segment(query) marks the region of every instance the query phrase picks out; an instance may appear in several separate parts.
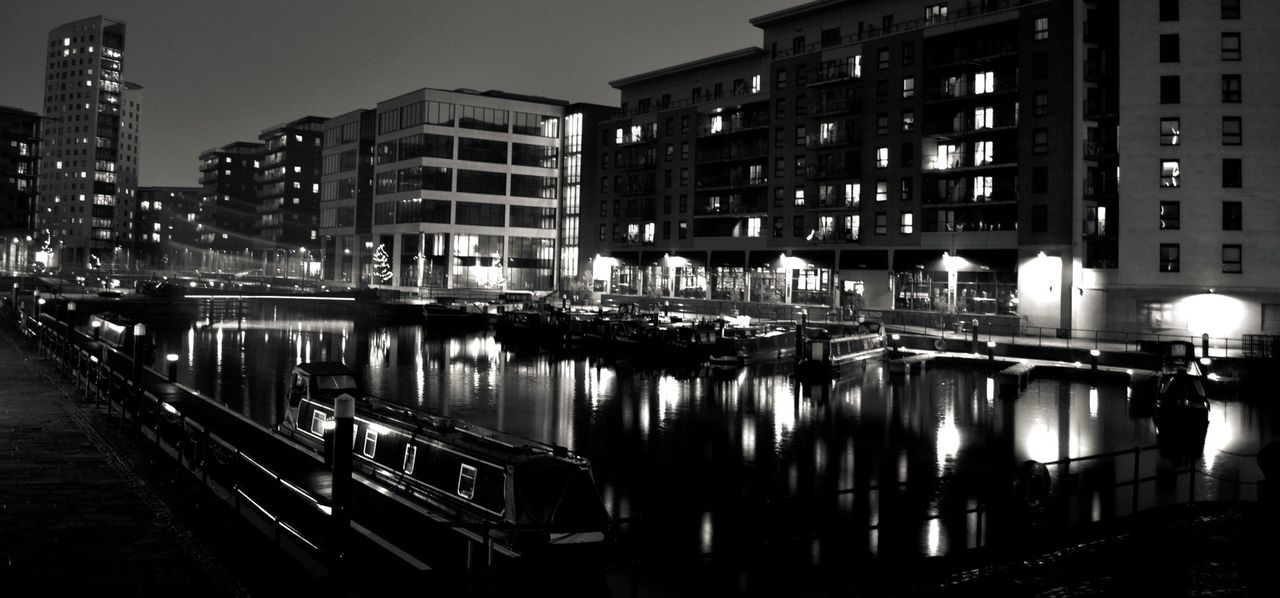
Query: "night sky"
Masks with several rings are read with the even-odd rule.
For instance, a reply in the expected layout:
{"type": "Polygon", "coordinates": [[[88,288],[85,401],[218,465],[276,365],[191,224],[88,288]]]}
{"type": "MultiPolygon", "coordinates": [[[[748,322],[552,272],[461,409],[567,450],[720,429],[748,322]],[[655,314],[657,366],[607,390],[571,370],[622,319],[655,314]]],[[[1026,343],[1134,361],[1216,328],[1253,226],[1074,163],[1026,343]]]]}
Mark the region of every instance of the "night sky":
{"type": "Polygon", "coordinates": [[[608,81],[683,62],[762,43],[761,31],[748,23],[750,18],[799,4],[806,0],[373,0],[365,1],[337,0],[151,0],[129,1],[0,0],[0,104],[42,113],[45,44],[49,30],[63,23],[100,14],[127,23],[125,78],[145,87],[139,181],[143,186],[197,186],[199,152],[237,140],[254,140],[264,127],[305,115],[333,116],[422,87],[490,89],[617,106],[619,97],[608,81]]]}

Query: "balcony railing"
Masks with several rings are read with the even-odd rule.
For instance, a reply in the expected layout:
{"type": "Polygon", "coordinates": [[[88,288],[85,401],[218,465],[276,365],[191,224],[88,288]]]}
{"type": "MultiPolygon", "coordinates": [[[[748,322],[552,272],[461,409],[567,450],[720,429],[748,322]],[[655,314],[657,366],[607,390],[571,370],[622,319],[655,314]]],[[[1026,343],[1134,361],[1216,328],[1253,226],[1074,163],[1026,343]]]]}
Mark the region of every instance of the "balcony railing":
{"type": "Polygon", "coordinates": [[[766,185],[768,182],[768,177],[762,176],[736,175],[728,176],[710,176],[697,179],[696,183],[696,187],[700,189],[726,187],[740,187],[766,185]]]}
{"type": "Polygon", "coordinates": [[[727,134],[758,129],[767,128],[770,123],[767,116],[755,116],[757,117],[735,118],[724,118],[719,125],[710,122],[704,123],[699,130],[699,136],[707,136],[727,134]]]}

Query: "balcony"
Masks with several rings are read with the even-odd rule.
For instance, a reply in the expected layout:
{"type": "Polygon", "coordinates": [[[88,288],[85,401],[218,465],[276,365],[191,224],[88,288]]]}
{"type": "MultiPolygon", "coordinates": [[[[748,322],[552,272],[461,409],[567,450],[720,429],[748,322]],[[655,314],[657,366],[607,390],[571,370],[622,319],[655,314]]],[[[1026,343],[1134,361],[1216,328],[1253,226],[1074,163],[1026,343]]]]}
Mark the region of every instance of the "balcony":
{"type": "Polygon", "coordinates": [[[834,163],[832,164],[820,164],[806,167],[805,173],[808,178],[858,178],[861,174],[861,168],[855,163],[834,163]]]}
{"type": "Polygon", "coordinates": [[[639,182],[629,183],[617,186],[614,190],[616,194],[624,196],[632,196],[649,194],[653,194],[656,189],[656,184],[652,181],[639,182]]]}
{"type": "Polygon", "coordinates": [[[809,105],[808,114],[814,117],[841,114],[860,111],[863,104],[855,98],[840,98],[838,99],[832,99],[809,105]]]}
{"type": "Polygon", "coordinates": [[[858,231],[854,230],[833,229],[831,230],[822,230],[816,231],[813,237],[809,239],[809,242],[817,244],[839,244],[856,243],[860,241],[858,231]]]}
{"type": "Polygon", "coordinates": [[[703,189],[743,187],[759,186],[768,184],[768,177],[762,176],[751,176],[744,174],[731,174],[728,176],[709,176],[701,177],[696,180],[696,189],[703,189]]]}
{"type": "Polygon", "coordinates": [[[760,115],[741,117],[737,115],[732,115],[728,117],[722,117],[718,122],[713,118],[711,122],[704,123],[699,130],[699,137],[730,134],[747,131],[767,129],[770,123],[767,115],[760,115]]]}
{"type": "Polygon", "coordinates": [[[751,143],[741,144],[736,142],[726,146],[707,149],[700,149],[696,154],[696,162],[703,163],[766,158],[769,153],[769,146],[765,143],[751,143]]]}
{"type": "Polygon", "coordinates": [[[926,91],[924,100],[928,103],[936,103],[968,99],[989,97],[993,95],[1017,91],[1016,79],[1010,74],[1003,74],[1003,76],[997,79],[989,90],[979,93],[974,90],[974,84],[967,80],[962,80],[952,84],[944,83],[926,91]]]}
{"type": "Polygon", "coordinates": [[[1116,176],[1107,176],[1099,174],[1085,177],[1083,189],[1083,194],[1085,198],[1092,199],[1115,196],[1118,192],[1118,182],[1116,176]]]}
{"type": "Polygon", "coordinates": [[[648,154],[632,156],[617,163],[616,168],[623,170],[634,170],[651,169],[656,165],[657,161],[654,155],[648,154]]]}
{"type": "Polygon", "coordinates": [[[735,216],[753,214],[764,214],[768,212],[767,202],[761,200],[722,198],[720,203],[712,203],[708,200],[702,200],[695,204],[694,217],[720,216],[735,216]]]}
{"type": "Polygon", "coordinates": [[[806,146],[811,149],[831,148],[849,145],[855,145],[861,143],[861,137],[857,131],[841,130],[836,131],[825,135],[819,134],[808,135],[806,139],[806,146]]]}

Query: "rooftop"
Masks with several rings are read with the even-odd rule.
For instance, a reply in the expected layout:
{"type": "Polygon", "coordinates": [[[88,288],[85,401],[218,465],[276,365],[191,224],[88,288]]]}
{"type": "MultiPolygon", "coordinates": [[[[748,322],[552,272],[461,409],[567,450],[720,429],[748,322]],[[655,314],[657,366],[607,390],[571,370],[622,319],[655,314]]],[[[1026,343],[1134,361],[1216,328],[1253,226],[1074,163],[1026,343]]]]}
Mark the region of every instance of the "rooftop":
{"type": "Polygon", "coordinates": [[[762,48],[753,46],[700,59],[612,81],[608,84],[616,89],[640,83],[717,65],[726,64],[749,59],[757,59],[765,56],[766,52],[762,48]]]}

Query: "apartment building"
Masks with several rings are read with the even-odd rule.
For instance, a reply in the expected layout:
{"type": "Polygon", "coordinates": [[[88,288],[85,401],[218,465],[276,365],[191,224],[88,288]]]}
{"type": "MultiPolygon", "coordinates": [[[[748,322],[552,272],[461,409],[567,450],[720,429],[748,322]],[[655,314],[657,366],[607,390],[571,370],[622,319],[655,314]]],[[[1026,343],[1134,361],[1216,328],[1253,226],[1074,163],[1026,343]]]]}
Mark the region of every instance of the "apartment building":
{"type": "Polygon", "coordinates": [[[37,113],[0,105],[0,271],[10,272],[23,270],[28,267],[34,232],[38,182],[41,118],[37,113]]]}
{"type": "Polygon", "coordinates": [[[1081,310],[1085,273],[1116,268],[1115,236],[1085,230],[1087,207],[1105,206],[1115,216],[1116,190],[1086,189],[1088,177],[1116,179],[1115,5],[1078,0],[952,2],[821,0],[751,19],[763,34],[763,45],[613,81],[621,94],[622,118],[602,124],[599,223],[583,237],[601,257],[593,267],[597,287],[614,293],[891,310],[972,313],[1052,329],[1079,328],[1089,314],[1081,310]]]}

